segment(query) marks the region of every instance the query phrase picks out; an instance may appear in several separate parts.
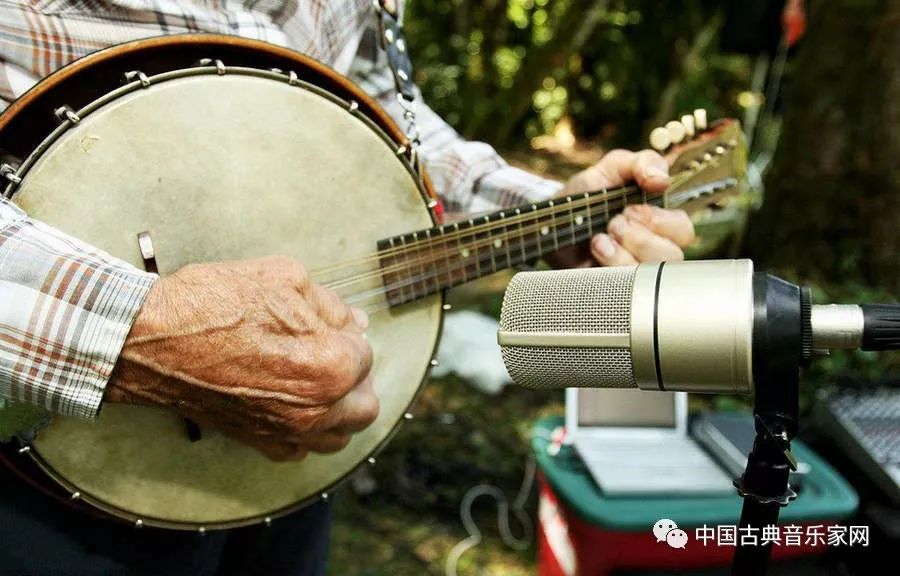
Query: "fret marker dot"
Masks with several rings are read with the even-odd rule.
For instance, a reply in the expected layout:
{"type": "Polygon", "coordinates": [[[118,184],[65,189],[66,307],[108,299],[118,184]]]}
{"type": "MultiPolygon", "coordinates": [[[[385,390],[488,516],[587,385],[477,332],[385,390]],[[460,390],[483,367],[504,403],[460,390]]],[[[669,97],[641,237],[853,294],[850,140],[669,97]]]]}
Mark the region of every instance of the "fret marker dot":
{"type": "Polygon", "coordinates": [[[584,220],[584,217],[580,215],[579,215],[575,217],[575,223],[576,225],[580,225],[583,224],[584,220]]]}
{"type": "Polygon", "coordinates": [[[462,257],[464,258],[468,258],[470,254],[470,251],[467,249],[463,249],[461,252],[462,257]]]}
{"type": "Polygon", "coordinates": [[[545,226],[543,226],[540,230],[541,235],[545,236],[549,234],[549,227],[545,226]]]}
{"type": "Polygon", "coordinates": [[[503,245],[503,241],[500,239],[496,239],[493,244],[495,248],[499,248],[503,245]]]}

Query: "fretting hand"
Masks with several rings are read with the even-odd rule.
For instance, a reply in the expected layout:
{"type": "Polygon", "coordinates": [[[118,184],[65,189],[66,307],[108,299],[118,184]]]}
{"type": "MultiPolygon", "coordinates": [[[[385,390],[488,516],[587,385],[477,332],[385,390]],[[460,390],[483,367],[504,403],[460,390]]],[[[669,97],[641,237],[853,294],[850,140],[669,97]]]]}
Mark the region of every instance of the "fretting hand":
{"type": "MultiPolygon", "coordinates": [[[[693,224],[683,210],[668,210],[648,205],[631,205],[609,222],[607,232],[594,235],[590,242],[583,245],[561,250],[547,258],[548,262],[558,268],[582,267],[596,265],[624,265],[636,263],[684,259],[683,249],[694,240],[693,224]]],[[[560,196],[572,195],[635,182],[649,194],[662,194],[669,185],[668,164],[662,156],[650,150],[635,152],[624,150],[612,150],[596,164],[574,175],[566,185],[560,196]]]]}
{"type": "Polygon", "coordinates": [[[159,280],[151,290],[130,332],[105,395],[105,401],[168,407],[203,426],[213,427],[277,460],[300,459],[310,451],[331,452],[345,447],[353,434],[367,427],[377,416],[378,404],[369,375],[373,353],[363,334],[369,320],[363,311],[349,307],[334,293],[312,282],[301,264],[285,256],[254,260],[192,265],[159,280]]]}

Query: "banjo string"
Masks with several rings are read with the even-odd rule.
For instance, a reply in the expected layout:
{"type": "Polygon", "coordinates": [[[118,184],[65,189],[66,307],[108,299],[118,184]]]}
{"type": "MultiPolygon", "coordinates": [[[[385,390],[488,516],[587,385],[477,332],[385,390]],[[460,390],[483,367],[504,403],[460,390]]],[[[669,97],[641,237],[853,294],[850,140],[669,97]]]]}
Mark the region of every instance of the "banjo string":
{"type": "MultiPolygon", "coordinates": [[[[416,284],[424,283],[430,279],[435,281],[436,290],[427,292],[429,294],[437,292],[440,288],[440,277],[453,271],[457,271],[472,266],[466,263],[461,266],[457,266],[450,268],[434,268],[424,273],[362,292],[345,294],[345,300],[348,304],[360,306],[367,311],[378,311],[393,307],[389,302],[381,301],[373,307],[362,303],[378,298],[388,293],[416,284]]],[[[593,232],[592,227],[583,225],[575,225],[569,232],[580,241],[588,239],[593,232]]],[[[526,250],[526,259],[536,258],[541,256],[546,252],[538,245],[536,250],[526,250]]]]}
{"type": "MultiPolygon", "coordinates": [[[[432,251],[428,258],[419,260],[420,264],[394,267],[395,270],[410,271],[417,267],[422,271],[418,274],[408,274],[401,280],[383,284],[379,288],[356,292],[337,289],[338,294],[354,303],[363,300],[362,296],[373,297],[419,284],[425,285],[428,280],[433,280],[436,291],[449,286],[440,284],[443,277],[451,279],[450,284],[455,285],[482,276],[481,265],[490,266],[490,273],[500,269],[495,266],[496,258],[489,256],[479,256],[476,261],[470,260],[457,261],[457,265],[435,266],[440,259],[450,264],[450,256],[457,257],[457,251],[440,252],[432,251]],[[453,273],[463,271],[461,282],[453,282],[453,273]],[[471,275],[467,272],[475,265],[475,269],[471,275]]],[[[539,242],[533,242],[526,235],[522,245],[516,252],[516,256],[521,256],[524,262],[544,255],[549,251],[539,242]]],[[[569,245],[587,240],[594,232],[592,223],[585,225],[571,225],[560,229],[562,236],[575,238],[569,245]]],[[[386,276],[383,270],[375,270],[360,277],[359,282],[367,279],[370,283],[386,276]]],[[[342,288],[352,285],[346,284],[342,288]]]]}
{"type": "MultiPolygon", "coordinates": [[[[313,272],[316,276],[391,256],[421,250],[421,244],[392,247],[332,265],[320,268],[313,272]]],[[[597,202],[615,201],[641,190],[635,186],[623,186],[613,189],[593,192],[580,198],[575,199],[564,205],[559,206],[560,212],[566,212],[597,202]]],[[[506,218],[502,221],[495,222],[481,228],[478,233],[490,231],[518,223],[535,217],[530,211],[506,218]]],[[[708,167],[704,165],[696,170],[685,170],[671,176],[672,182],[670,189],[680,186],[683,182],[704,170],[708,167]]],[[[446,241],[473,234],[470,229],[465,230],[459,230],[436,237],[432,241],[446,241]]]]}
{"type": "MultiPolygon", "coordinates": [[[[412,284],[424,281],[432,277],[437,277],[476,266],[477,270],[484,261],[489,267],[492,258],[490,253],[481,254],[480,249],[492,246],[500,238],[492,237],[465,244],[464,248],[474,254],[476,259],[460,258],[460,246],[447,244],[441,247],[420,249],[421,257],[407,259],[392,265],[372,270],[336,283],[326,284],[328,288],[339,290],[360,282],[376,279],[390,274],[411,271],[417,268],[429,267],[429,272],[425,274],[407,276],[407,280],[389,285],[388,292],[406,283],[412,284]],[[457,265],[431,266],[441,260],[448,261],[457,260],[457,265]]],[[[513,236],[520,237],[523,246],[536,245],[536,250],[527,249],[524,260],[529,260],[533,257],[538,257],[551,250],[543,249],[539,241],[528,240],[531,236],[539,233],[543,223],[539,222],[526,227],[516,228],[513,236]]],[[[558,235],[563,237],[576,233],[575,231],[593,229],[593,225],[568,225],[556,227],[558,235]]],[[[516,255],[520,256],[521,252],[517,251],[516,255]]],[[[481,274],[475,273],[473,278],[481,274]]],[[[501,261],[506,257],[501,256],[501,261]]]]}
{"type": "MultiPolygon", "coordinates": [[[[502,239],[523,238],[523,243],[527,242],[526,237],[537,232],[548,223],[546,214],[536,218],[529,213],[512,218],[508,221],[497,225],[487,226],[477,232],[467,231],[463,233],[438,237],[431,240],[428,244],[422,243],[414,247],[402,250],[406,253],[414,253],[417,258],[406,258],[386,266],[329,282],[324,285],[332,289],[339,289],[360,282],[369,280],[393,273],[433,264],[438,260],[449,260],[458,256],[461,249],[476,250],[489,246],[501,239],[494,236],[478,239],[463,245],[451,243],[454,238],[471,237],[501,228],[507,229],[507,235],[502,239]]],[[[608,205],[611,211],[619,211],[629,203],[626,195],[618,195],[611,204],[605,197],[592,197],[575,201],[562,212],[569,213],[586,206],[591,207],[600,204],[608,205]],[[614,201],[621,200],[621,204],[614,201]]],[[[662,198],[658,197],[648,200],[649,203],[656,204],[678,201],[682,194],[667,192],[662,198]]],[[[369,261],[383,259],[383,252],[361,259],[359,266],[369,261]]],[[[563,236],[573,230],[555,225],[557,236],[563,236]]],[[[471,266],[471,263],[464,263],[458,269],[471,266]]],[[[321,276],[321,271],[317,270],[312,276],[321,276]]],[[[680,185],[677,181],[672,187],[680,185]]],[[[526,255],[525,260],[532,258],[526,255]]],[[[343,268],[351,268],[345,264],[343,268]]]]}
{"type": "MultiPolygon", "coordinates": [[[[353,259],[344,261],[331,266],[324,267],[316,270],[314,274],[321,274],[359,264],[363,264],[388,257],[421,250],[423,241],[416,244],[399,246],[389,248],[353,259]]],[[[514,216],[510,216],[499,222],[494,222],[488,225],[479,227],[476,232],[471,229],[457,230],[431,238],[432,242],[440,241],[444,242],[475,234],[489,231],[515,224],[520,221],[536,218],[530,210],[514,216]]],[[[637,187],[624,187],[585,198],[574,199],[571,203],[566,204],[566,212],[570,207],[573,209],[582,207],[599,197],[605,199],[616,200],[637,190],[637,187]]],[[[542,214],[541,217],[547,217],[549,214],[542,214]]]]}

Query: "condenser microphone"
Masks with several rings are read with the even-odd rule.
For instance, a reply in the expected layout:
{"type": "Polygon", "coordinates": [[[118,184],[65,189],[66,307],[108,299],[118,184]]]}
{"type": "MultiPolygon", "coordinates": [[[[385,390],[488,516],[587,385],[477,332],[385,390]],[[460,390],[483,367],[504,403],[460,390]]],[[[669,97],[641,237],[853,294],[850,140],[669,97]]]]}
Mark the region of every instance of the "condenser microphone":
{"type": "Polygon", "coordinates": [[[714,260],[520,273],[514,276],[504,295],[498,337],[504,362],[514,383],[530,388],[595,387],[637,388],[652,390],[750,394],[768,369],[805,364],[816,351],[857,348],[883,350],[900,348],[900,305],[843,305],[811,306],[808,290],[767,274],[754,272],[751,260],[714,260]]]}

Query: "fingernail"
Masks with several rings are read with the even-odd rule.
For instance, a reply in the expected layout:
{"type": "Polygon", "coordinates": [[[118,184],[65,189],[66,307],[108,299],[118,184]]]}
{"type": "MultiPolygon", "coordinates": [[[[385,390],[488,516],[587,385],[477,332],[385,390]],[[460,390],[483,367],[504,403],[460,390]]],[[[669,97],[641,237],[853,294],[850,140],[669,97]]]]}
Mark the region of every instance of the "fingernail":
{"type": "Polygon", "coordinates": [[[620,237],[624,235],[627,227],[627,221],[623,218],[614,218],[609,224],[607,228],[608,231],[611,235],[620,237]]]}
{"type": "Polygon", "coordinates": [[[595,249],[605,258],[610,258],[615,254],[616,248],[609,236],[605,234],[599,234],[594,237],[593,241],[595,249]]]}
{"type": "Polygon", "coordinates": [[[351,310],[355,322],[361,329],[365,330],[369,325],[369,319],[367,313],[361,309],[353,307],[351,310]]]}
{"type": "Polygon", "coordinates": [[[669,177],[668,173],[662,169],[658,167],[654,166],[649,166],[646,171],[646,176],[651,179],[668,179],[669,177]]]}

